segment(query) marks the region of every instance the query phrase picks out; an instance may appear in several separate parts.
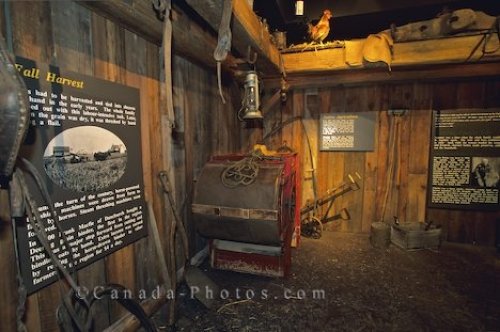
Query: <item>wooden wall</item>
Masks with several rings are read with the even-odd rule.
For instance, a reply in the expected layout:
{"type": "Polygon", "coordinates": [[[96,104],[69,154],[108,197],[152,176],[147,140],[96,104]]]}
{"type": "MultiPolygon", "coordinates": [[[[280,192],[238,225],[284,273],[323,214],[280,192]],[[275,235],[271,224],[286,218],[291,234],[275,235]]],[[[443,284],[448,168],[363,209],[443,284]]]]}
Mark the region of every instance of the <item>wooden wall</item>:
{"type": "MultiPolygon", "coordinates": [[[[348,208],[352,220],[331,224],[330,229],[348,232],[368,232],[371,222],[396,215],[403,221],[421,221],[431,219],[444,225],[448,240],[491,245],[494,240],[494,222],[499,213],[470,212],[430,209],[425,206],[431,121],[431,110],[464,107],[500,107],[500,78],[486,81],[480,79],[460,82],[416,83],[393,85],[374,85],[297,90],[290,94],[286,107],[266,119],[266,128],[296,116],[304,116],[304,123],[296,122],[288,126],[277,136],[271,137],[268,143],[275,148],[285,141],[301,153],[301,166],[304,171],[303,198],[311,198],[311,168],[304,131],[312,142],[319,194],[345,180],[347,173],[358,172],[363,178],[361,190],[346,195],[335,202],[335,209],[348,208]],[[368,153],[329,153],[317,151],[317,125],[320,112],[372,111],[377,113],[376,150],[368,153]],[[387,113],[388,108],[409,108],[409,114],[400,118],[390,118],[387,113]],[[396,165],[393,186],[387,188],[387,172],[392,164],[396,165]],[[384,218],[381,209],[386,192],[389,201],[384,218]],[[396,143],[391,150],[391,132],[396,143]]],[[[235,86],[225,86],[227,105],[219,103],[215,74],[179,56],[174,57],[173,70],[175,125],[170,136],[169,120],[161,101],[159,74],[159,47],[75,3],[74,2],[8,2],[10,17],[0,8],[0,30],[4,36],[11,30],[15,54],[43,62],[57,65],[65,69],[140,88],[143,165],[146,200],[152,202],[162,238],[166,238],[166,215],[156,177],[159,171],[169,167],[174,177],[177,205],[186,214],[191,198],[192,184],[209,155],[248,150],[249,142],[255,141],[255,131],[245,128],[236,118],[239,100],[235,86]]],[[[89,288],[111,282],[120,283],[134,290],[154,287],[158,282],[155,257],[150,241],[143,239],[78,272],[80,283],[89,288]]],[[[0,321],[4,331],[14,331],[17,298],[13,244],[10,225],[2,224],[0,228],[0,269],[5,272],[0,279],[0,321]]],[[[29,331],[58,331],[54,312],[60,301],[58,284],[54,284],[29,297],[26,318],[29,331]]],[[[120,309],[103,301],[94,309],[98,319],[96,330],[101,330],[120,315],[120,309]]]]}
{"type": "Polygon", "coordinates": [[[351,220],[330,223],[328,229],[346,232],[369,232],[371,222],[384,220],[392,222],[393,215],[403,221],[432,221],[443,226],[445,238],[451,241],[493,245],[495,240],[495,219],[500,217],[499,212],[465,211],[426,209],[426,197],[432,113],[432,109],[445,109],[475,107],[500,107],[500,78],[484,80],[478,78],[473,80],[453,82],[391,84],[378,84],[295,90],[288,97],[288,101],[281,111],[266,118],[265,133],[278,124],[296,116],[303,116],[303,125],[297,121],[285,127],[281,133],[266,140],[274,149],[285,142],[300,153],[303,172],[303,201],[313,198],[312,189],[311,166],[305,132],[311,142],[319,196],[344,181],[348,173],[358,172],[363,177],[361,190],[346,194],[335,201],[334,212],[346,207],[351,215],[351,220]],[[375,148],[374,152],[318,152],[318,120],[321,113],[371,111],[377,114],[375,148]],[[388,116],[387,109],[410,109],[409,113],[401,117],[388,116]],[[385,213],[383,213],[384,200],[388,201],[385,213]],[[392,166],[394,177],[387,176],[392,166]]]}
{"type": "MultiPolygon", "coordinates": [[[[124,84],[140,89],[143,167],[146,201],[152,201],[162,240],[166,238],[165,224],[170,220],[165,215],[162,197],[156,178],[159,171],[170,167],[175,178],[175,188],[178,206],[184,213],[189,205],[192,183],[204,163],[211,154],[239,151],[247,135],[238,122],[231,98],[234,93],[232,87],[225,86],[227,105],[221,105],[218,94],[215,74],[178,56],[173,59],[175,127],[171,136],[165,108],[161,105],[159,57],[159,47],[73,2],[20,2],[7,2],[9,16],[2,1],[0,11],[0,30],[3,36],[12,30],[13,50],[15,54],[41,62],[57,65],[64,69],[124,84]]],[[[145,238],[79,271],[78,275],[80,284],[88,288],[109,283],[120,283],[133,290],[154,288],[158,283],[156,261],[152,241],[145,238]]],[[[15,262],[11,226],[5,223],[0,226],[0,268],[5,272],[0,279],[0,320],[3,331],[16,331],[15,312],[17,302],[17,282],[15,278],[15,262]]],[[[55,313],[60,302],[59,285],[55,283],[29,297],[26,318],[29,331],[58,331],[55,313]]],[[[111,322],[115,321],[122,312],[118,306],[101,301],[94,309],[97,319],[96,331],[100,331],[111,322]]]]}

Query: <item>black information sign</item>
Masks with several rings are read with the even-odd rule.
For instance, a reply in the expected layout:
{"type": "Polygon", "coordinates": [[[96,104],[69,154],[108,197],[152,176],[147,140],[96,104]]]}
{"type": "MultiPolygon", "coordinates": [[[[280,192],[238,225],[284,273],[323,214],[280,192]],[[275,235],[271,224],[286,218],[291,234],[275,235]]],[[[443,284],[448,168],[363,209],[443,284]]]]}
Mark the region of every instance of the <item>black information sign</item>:
{"type": "Polygon", "coordinates": [[[428,203],[430,207],[462,209],[480,209],[499,210],[500,168],[500,109],[464,109],[460,110],[449,110],[433,111],[433,130],[431,152],[428,203]]]}
{"type": "MultiPolygon", "coordinates": [[[[140,99],[138,89],[70,72],[63,71],[56,67],[43,65],[23,58],[16,58],[16,66],[28,89],[31,113],[31,124],[26,141],[20,153],[34,164],[44,179],[58,215],[53,217],[32,180],[28,183],[31,193],[38,204],[41,217],[45,225],[50,246],[64,266],[69,267],[74,261],[77,269],[87,265],[147,235],[140,146],[140,99]],[[61,227],[71,247],[71,253],[62,243],[62,238],[56,228],[56,222],[61,227]]],[[[29,223],[19,223],[16,229],[22,275],[29,294],[57,280],[57,272],[29,223]]]]}
{"type": "Polygon", "coordinates": [[[321,114],[320,123],[320,135],[319,139],[321,151],[374,151],[374,143],[376,112],[357,112],[355,113],[321,114]]]}

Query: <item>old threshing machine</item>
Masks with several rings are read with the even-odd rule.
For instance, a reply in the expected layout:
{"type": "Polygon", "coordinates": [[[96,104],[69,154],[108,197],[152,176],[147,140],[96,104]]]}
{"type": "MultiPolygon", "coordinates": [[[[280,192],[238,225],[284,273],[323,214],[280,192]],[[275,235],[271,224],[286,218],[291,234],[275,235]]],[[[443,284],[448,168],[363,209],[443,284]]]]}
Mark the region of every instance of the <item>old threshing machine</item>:
{"type": "Polygon", "coordinates": [[[201,235],[209,239],[211,265],[215,268],[267,276],[284,277],[289,271],[291,263],[291,241],[298,241],[300,222],[300,210],[297,195],[299,181],[297,154],[276,154],[272,156],[254,155],[233,155],[213,157],[204,167],[197,182],[192,208],[197,230],[201,235]]]}

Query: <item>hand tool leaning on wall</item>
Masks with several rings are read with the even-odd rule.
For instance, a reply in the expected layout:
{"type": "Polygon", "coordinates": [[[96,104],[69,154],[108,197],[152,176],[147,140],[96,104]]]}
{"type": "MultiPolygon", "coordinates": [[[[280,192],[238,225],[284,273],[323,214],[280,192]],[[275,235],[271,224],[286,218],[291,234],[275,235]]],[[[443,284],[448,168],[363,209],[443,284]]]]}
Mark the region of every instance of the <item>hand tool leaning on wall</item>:
{"type": "MultiPolygon", "coordinates": [[[[170,286],[175,295],[177,288],[177,277],[176,240],[175,242],[177,231],[180,235],[183,248],[183,255],[184,261],[183,265],[184,269],[182,270],[185,274],[188,265],[189,253],[188,240],[186,230],[183,222],[177,210],[167,171],[161,171],[158,176],[163,193],[166,216],[170,215],[168,206],[169,204],[173,217],[171,223],[167,228],[168,232],[168,252],[167,261],[170,280],[170,286]]],[[[172,326],[175,322],[175,300],[170,304],[169,311],[169,325],[172,326]]]]}
{"type": "Polygon", "coordinates": [[[348,174],[348,180],[343,182],[339,185],[331,189],[329,189],[323,197],[307,202],[305,206],[301,210],[301,235],[307,237],[320,238],[322,233],[322,225],[332,221],[340,219],[345,220],[349,220],[350,216],[347,209],[343,208],[339,213],[329,217],[329,213],[333,206],[335,199],[349,192],[359,190],[360,186],[355,180],[361,180],[361,177],[358,172],[355,172],[355,176],[348,174]],[[326,204],[329,203],[326,211],[320,219],[316,215],[317,209],[321,206],[326,204]]]}
{"type": "MultiPolygon", "coordinates": [[[[172,186],[166,171],[161,171],[158,176],[163,191],[165,214],[169,217],[171,209],[173,216],[172,220],[168,228],[168,252],[167,261],[171,290],[176,294],[178,289],[177,274],[177,259],[176,234],[180,235],[183,253],[182,256],[184,264],[181,268],[182,274],[180,282],[185,282],[189,287],[192,296],[193,296],[209,309],[213,303],[213,299],[206,293],[210,291],[217,293],[218,289],[217,285],[198,268],[189,264],[189,244],[185,226],[176,207],[174,199],[172,186]]],[[[176,302],[172,302],[169,308],[169,325],[173,326],[176,320],[175,313],[176,302]]]]}

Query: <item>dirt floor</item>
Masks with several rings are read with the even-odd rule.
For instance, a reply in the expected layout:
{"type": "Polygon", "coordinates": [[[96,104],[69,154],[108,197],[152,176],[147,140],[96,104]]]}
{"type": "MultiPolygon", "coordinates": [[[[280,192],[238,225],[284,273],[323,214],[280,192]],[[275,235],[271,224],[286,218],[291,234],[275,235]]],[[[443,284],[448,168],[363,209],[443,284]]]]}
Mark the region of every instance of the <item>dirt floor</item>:
{"type": "MultiPolygon", "coordinates": [[[[500,255],[492,248],[444,243],[438,251],[425,250],[408,252],[391,245],[387,250],[371,248],[368,236],[329,232],[325,232],[320,240],[303,239],[300,248],[293,251],[292,274],[286,279],[267,278],[210,269],[206,266],[201,267],[220,288],[210,309],[205,309],[200,303],[185,296],[179,303],[178,319],[175,330],[180,331],[500,331],[500,255]]],[[[165,323],[158,322],[159,330],[166,330],[165,323]]]]}

